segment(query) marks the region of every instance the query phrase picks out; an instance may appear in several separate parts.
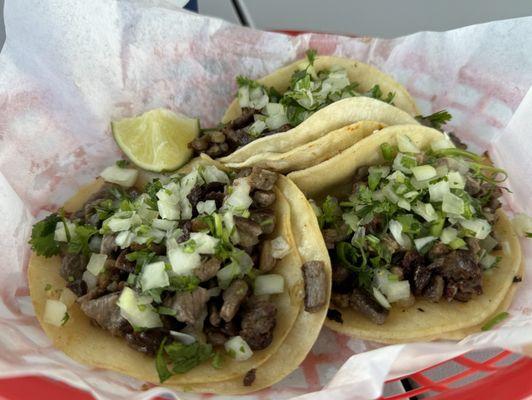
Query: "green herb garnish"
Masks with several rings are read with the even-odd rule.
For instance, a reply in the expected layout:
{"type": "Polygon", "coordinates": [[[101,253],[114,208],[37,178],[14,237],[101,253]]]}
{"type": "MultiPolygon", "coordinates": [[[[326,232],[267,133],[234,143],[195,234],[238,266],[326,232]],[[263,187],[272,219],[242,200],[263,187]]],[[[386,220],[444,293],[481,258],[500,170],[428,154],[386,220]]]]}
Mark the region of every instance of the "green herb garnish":
{"type": "Polygon", "coordinates": [[[487,331],[491,329],[496,325],[503,321],[504,320],[509,316],[509,312],[501,312],[495,316],[483,325],[481,329],[483,331],[487,331]]]}
{"type": "Polygon", "coordinates": [[[60,250],[59,243],[55,241],[54,236],[57,223],[61,221],[61,218],[55,213],[48,216],[34,225],[32,229],[31,238],[29,242],[33,251],[38,255],[48,257],[59,254],[60,250]]]}

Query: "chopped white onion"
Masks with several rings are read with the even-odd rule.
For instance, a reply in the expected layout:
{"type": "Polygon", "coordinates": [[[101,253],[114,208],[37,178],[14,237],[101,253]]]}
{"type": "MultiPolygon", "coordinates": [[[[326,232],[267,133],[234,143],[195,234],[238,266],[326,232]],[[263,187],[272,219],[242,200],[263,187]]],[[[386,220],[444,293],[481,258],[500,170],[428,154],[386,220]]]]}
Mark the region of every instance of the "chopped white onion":
{"type": "Polygon", "coordinates": [[[89,271],[95,276],[97,276],[105,267],[105,263],[108,257],[106,254],[102,254],[92,253],[90,259],[86,268],[89,271]]]}
{"type": "MultiPolygon", "coordinates": [[[[63,242],[67,242],[68,239],[67,236],[65,228],[65,224],[61,221],[59,221],[56,225],[55,231],[54,234],[54,240],[56,241],[63,242]]],[[[75,230],[76,226],[75,224],[70,221],[67,220],[66,223],[69,234],[71,239],[76,237],[77,235],[75,230]]]]}
{"type": "Polygon", "coordinates": [[[143,291],[147,291],[151,289],[158,288],[163,288],[169,286],[169,278],[165,268],[165,263],[161,261],[156,262],[144,265],[141,275],[140,280],[141,287],[143,291]]]}
{"type": "Polygon", "coordinates": [[[105,168],[100,175],[104,180],[108,182],[117,184],[124,187],[130,187],[134,185],[137,179],[138,175],[138,170],[134,169],[122,168],[116,165],[105,168]]]}
{"type": "Polygon", "coordinates": [[[406,153],[418,153],[421,151],[420,150],[417,146],[411,139],[411,138],[406,135],[402,134],[398,135],[397,136],[397,142],[399,150],[400,151],[406,153]]]}
{"type": "Polygon", "coordinates": [[[471,231],[475,233],[475,238],[480,239],[484,239],[490,234],[491,230],[491,226],[487,220],[481,219],[473,219],[469,220],[465,219],[459,221],[460,225],[466,229],[471,231]]]}
{"type": "Polygon", "coordinates": [[[159,316],[150,304],[143,304],[139,303],[139,296],[135,291],[128,287],[124,287],[118,299],[117,304],[121,310],[121,315],[130,322],[132,326],[142,328],[153,328],[162,326],[162,322],[159,316]]]}
{"type": "Polygon", "coordinates": [[[89,290],[93,289],[96,287],[98,280],[98,278],[89,271],[87,270],[85,270],[82,276],[82,280],[86,283],[88,291],[89,290]]]}
{"type": "Polygon", "coordinates": [[[428,244],[432,242],[437,239],[436,237],[432,236],[426,236],[428,237],[419,238],[414,240],[414,243],[417,250],[420,251],[428,244]]]}
{"type": "Polygon", "coordinates": [[[274,274],[266,274],[264,275],[260,275],[255,278],[254,285],[254,295],[262,295],[282,293],[284,290],[284,279],[282,275],[274,274]]]}
{"type": "Polygon", "coordinates": [[[261,119],[256,119],[253,124],[251,124],[247,130],[248,133],[253,136],[259,136],[267,127],[266,123],[265,121],[261,119]]]}
{"type": "Polygon", "coordinates": [[[160,200],[158,201],[157,202],[157,207],[161,218],[168,220],[178,220],[180,217],[180,212],[179,205],[171,202],[160,200]]]}
{"type": "Polygon", "coordinates": [[[411,294],[410,286],[409,281],[405,280],[400,281],[390,281],[383,292],[389,302],[392,303],[405,299],[409,298],[411,294]]]}
{"type": "Polygon", "coordinates": [[[187,253],[182,246],[178,245],[177,247],[173,248],[166,253],[168,257],[172,268],[172,272],[176,275],[191,275],[193,270],[201,264],[201,255],[197,252],[187,253]]]}
{"type": "Polygon", "coordinates": [[[400,199],[397,203],[398,206],[404,209],[409,211],[411,210],[411,206],[409,202],[408,201],[404,199],[400,199]]]}
{"type": "Polygon", "coordinates": [[[217,273],[217,278],[220,288],[226,288],[229,286],[233,279],[240,275],[242,271],[238,263],[232,262],[224,267],[220,269],[217,273]]]}
{"type": "Polygon", "coordinates": [[[402,226],[399,222],[395,220],[391,220],[389,223],[389,229],[393,237],[398,244],[403,248],[408,249],[411,247],[411,243],[410,239],[406,234],[402,233],[402,226]]]}
{"type": "Polygon", "coordinates": [[[186,345],[188,345],[192,344],[196,342],[196,338],[194,336],[184,333],[176,331],[170,330],[169,332],[171,336],[175,338],[178,341],[186,345]]]}
{"type": "Polygon", "coordinates": [[[250,196],[250,192],[251,188],[247,178],[238,178],[233,181],[232,192],[224,201],[224,208],[233,211],[233,213],[241,215],[249,208],[252,203],[252,200],[250,196]]]}
{"type": "Polygon", "coordinates": [[[455,171],[452,171],[447,174],[447,179],[449,183],[449,187],[453,189],[464,189],[465,187],[465,181],[463,177],[459,172],[455,171]]]}
{"type": "Polygon", "coordinates": [[[390,310],[391,306],[386,298],[377,288],[373,287],[373,293],[374,297],[379,304],[383,307],[390,310]]]}
{"type": "Polygon", "coordinates": [[[163,219],[153,219],[152,221],[152,225],[154,228],[166,231],[169,231],[173,229],[177,226],[177,223],[174,221],[163,219]]]}
{"type": "Polygon", "coordinates": [[[443,196],[449,193],[450,193],[450,187],[448,182],[443,180],[429,185],[429,189],[430,201],[433,202],[438,202],[443,201],[443,196]]]}
{"type": "Polygon", "coordinates": [[[47,323],[58,327],[62,326],[65,321],[65,318],[67,314],[67,306],[63,302],[56,300],[48,299],[45,304],[45,307],[43,315],[43,320],[47,323]]]}
{"type": "Polygon", "coordinates": [[[237,361],[244,361],[252,357],[253,353],[246,341],[240,336],[235,336],[225,342],[224,346],[226,351],[237,361]]]}
{"type": "Polygon", "coordinates": [[[485,254],[480,261],[480,263],[484,270],[487,270],[491,268],[495,265],[497,261],[497,257],[493,255],[489,254],[485,254]]]}
{"type": "Polygon", "coordinates": [[[201,172],[205,183],[218,182],[226,184],[230,183],[228,175],[223,171],[219,169],[213,165],[209,165],[204,167],[204,168],[201,172]]]}
{"type": "Polygon", "coordinates": [[[431,203],[425,203],[418,201],[412,207],[413,211],[422,217],[428,222],[432,222],[438,218],[438,216],[434,208],[431,203]]]}
{"type": "Polygon", "coordinates": [[[464,201],[459,197],[449,192],[443,195],[442,210],[447,213],[460,215],[464,213],[464,201]]]}
{"type": "Polygon", "coordinates": [[[199,201],[196,206],[196,208],[199,214],[206,214],[210,215],[216,211],[216,204],[214,200],[208,200],[204,201],[199,201]]]}
{"type": "Polygon", "coordinates": [[[213,237],[206,233],[202,232],[194,232],[190,234],[190,240],[194,241],[196,245],[196,252],[200,254],[214,254],[216,251],[216,247],[219,243],[219,239],[213,237]]]}
{"type": "Polygon", "coordinates": [[[281,259],[290,253],[291,249],[290,246],[283,236],[279,236],[274,239],[271,242],[272,253],[272,257],[276,259],[281,259]]]}
{"type": "Polygon", "coordinates": [[[443,229],[441,235],[440,234],[440,239],[444,244],[448,244],[452,242],[457,236],[458,232],[455,228],[449,227],[443,229]]]}
{"type": "Polygon", "coordinates": [[[395,181],[399,183],[404,183],[406,177],[401,171],[397,170],[391,174],[386,177],[386,179],[391,181],[395,181]]]}
{"type": "Polygon", "coordinates": [[[429,180],[437,176],[437,174],[436,170],[433,166],[429,165],[420,165],[422,166],[413,167],[411,170],[415,178],[419,181],[424,181],[429,180]]]}
{"type": "Polygon", "coordinates": [[[129,247],[135,238],[135,236],[132,232],[128,231],[122,231],[116,236],[115,240],[115,244],[121,248],[125,248],[129,247]]]}

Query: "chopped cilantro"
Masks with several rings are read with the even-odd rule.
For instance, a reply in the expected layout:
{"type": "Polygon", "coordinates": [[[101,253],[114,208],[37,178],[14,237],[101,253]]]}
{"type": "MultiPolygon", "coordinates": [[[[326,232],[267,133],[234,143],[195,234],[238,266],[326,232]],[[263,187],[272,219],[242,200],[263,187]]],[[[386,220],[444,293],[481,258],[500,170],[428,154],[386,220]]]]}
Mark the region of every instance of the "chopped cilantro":
{"type": "Polygon", "coordinates": [[[452,118],[451,114],[447,110],[442,110],[435,113],[425,116],[420,115],[415,118],[423,125],[435,128],[436,129],[441,130],[441,127],[451,120],[452,118]]]}
{"type": "Polygon", "coordinates": [[[505,319],[510,315],[508,312],[501,312],[495,316],[483,325],[481,329],[482,331],[486,331],[491,329],[496,325],[503,321],[505,319]]]}
{"type": "Polygon", "coordinates": [[[212,345],[208,344],[202,344],[197,342],[187,345],[179,342],[175,342],[165,345],[166,340],[163,340],[156,355],[156,367],[159,377],[161,383],[170,378],[172,374],[178,374],[185,373],[212,357],[212,345]],[[171,365],[171,373],[167,366],[171,365]]]}
{"type": "Polygon", "coordinates": [[[121,159],[116,161],[116,165],[120,168],[127,168],[129,166],[129,162],[127,160],[121,159]]]}
{"type": "Polygon", "coordinates": [[[135,261],[138,272],[140,272],[141,268],[146,264],[150,263],[156,257],[155,253],[148,250],[138,250],[133,252],[126,255],[126,259],[129,261],[135,261]]]}
{"type": "Polygon", "coordinates": [[[323,203],[321,208],[322,212],[318,219],[320,226],[324,226],[326,224],[332,224],[341,218],[342,213],[337,199],[331,196],[327,196],[323,203]]]}
{"type": "Polygon", "coordinates": [[[306,52],[306,56],[308,61],[310,65],[313,65],[314,62],[317,54],[317,50],[313,49],[308,49],[306,52]]]}
{"type": "Polygon", "coordinates": [[[46,283],[44,290],[46,291],[50,291],[52,289],[52,285],[48,283],[47,285],[46,283]]]}
{"type": "Polygon", "coordinates": [[[76,234],[67,245],[68,252],[73,253],[82,253],[86,255],[90,255],[89,242],[90,238],[95,234],[98,233],[98,229],[91,225],[78,225],[75,229],[76,234]]]}
{"type": "Polygon", "coordinates": [[[60,250],[59,243],[55,241],[54,236],[56,225],[62,219],[56,214],[52,214],[33,225],[31,236],[29,243],[36,254],[41,256],[48,257],[59,254],[60,250]]]}
{"type": "Polygon", "coordinates": [[[144,192],[148,194],[149,198],[149,199],[146,200],[146,204],[152,209],[154,210],[158,210],[157,205],[158,197],[157,199],[156,193],[164,187],[159,179],[153,179],[151,182],[147,183],[145,187],[144,188],[144,192]]]}
{"type": "Polygon", "coordinates": [[[159,306],[157,309],[157,312],[162,315],[164,315],[175,316],[177,312],[173,309],[172,308],[163,306],[159,306]]]}
{"type": "Polygon", "coordinates": [[[66,312],[62,320],[61,321],[61,326],[65,325],[66,323],[70,318],[70,316],[68,312],[66,312]]]}
{"type": "Polygon", "coordinates": [[[186,275],[177,275],[179,276],[174,276],[170,278],[170,285],[168,290],[179,292],[190,292],[196,289],[200,282],[199,278],[193,275],[188,276],[186,275]]]}
{"type": "Polygon", "coordinates": [[[223,355],[222,353],[217,351],[218,352],[214,352],[213,358],[211,363],[212,367],[216,369],[220,369],[222,367],[223,361],[223,355]]]}

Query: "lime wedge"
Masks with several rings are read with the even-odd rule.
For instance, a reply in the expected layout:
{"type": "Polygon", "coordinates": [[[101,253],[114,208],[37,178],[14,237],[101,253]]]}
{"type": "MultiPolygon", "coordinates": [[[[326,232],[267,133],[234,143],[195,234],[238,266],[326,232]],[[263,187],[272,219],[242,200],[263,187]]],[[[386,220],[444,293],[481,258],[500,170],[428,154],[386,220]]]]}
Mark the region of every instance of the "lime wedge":
{"type": "Polygon", "coordinates": [[[176,114],[166,109],[161,108],[148,111],[137,117],[127,118],[111,123],[112,132],[117,143],[121,149],[135,165],[143,169],[156,172],[176,170],[186,163],[192,156],[192,150],[187,145],[199,135],[199,120],[176,114]]]}

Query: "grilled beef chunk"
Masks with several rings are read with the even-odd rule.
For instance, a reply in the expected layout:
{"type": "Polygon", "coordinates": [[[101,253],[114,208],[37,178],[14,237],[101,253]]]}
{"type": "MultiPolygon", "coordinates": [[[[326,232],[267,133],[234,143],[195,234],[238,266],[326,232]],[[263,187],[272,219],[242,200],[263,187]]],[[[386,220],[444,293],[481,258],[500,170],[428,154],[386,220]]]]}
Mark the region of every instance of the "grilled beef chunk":
{"type": "Polygon", "coordinates": [[[166,333],[164,330],[155,328],[140,332],[133,332],[125,334],[125,339],[129,346],[138,351],[152,356],[156,354],[159,347],[166,335],[166,333]]]}
{"type": "Polygon", "coordinates": [[[249,182],[252,189],[267,191],[273,190],[273,188],[279,176],[274,172],[258,167],[253,167],[251,172],[249,176],[249,182]]]}
{"type": "MultiPolygon", "coordinates": [[[[106,267],[97,277],[97,287],[105,290],[111,283],[123,281],[125,277],[123,273],[119,270],[115,268],[110,267],[106,267]]],[[[114,260],[108,260],[110,264],[114,264],[114,260]]]]}
{"type": "Polygon", "coordinates": [[[115,242],[115,235],[104,235],[102,238],[101,244],[100,251],[101,254],[112,255],[118,248],[118,247],[115,242]]]}
{"type": "Polygon", "coordinates": [[[465,190],[467,193],[473,196],[480,192],[481,188],[481,183],[475,179],[468,175],[466,175],[465,190]]]}
{"type": "Polygon", "coordinates": [[[221,261],[218,258],[212,257],[206,261],[202,263],[199,267],[195,268],[193,272],[196,277],[200,279],[201,282],[205,282],[214,277],[215,277],[221,265],[221,261]]]}
{"type": "Polygon", "coordinates": [[[252,350],[261,350],[269,346],[273,339],[273,333],[276,323],[276,309],[275,305],[265,300],[249,299],[245,304],[243,308],[241,327],[239,334],[248,344],[252,350]]]}
{"type": "Polygon", "coordinates": [[[108,330],[113,336],[123,336],[132,329],[131,327],[125,318],[121,317],[120,309],[116,303],[119,297],[120,293],[113,293],[91,300],[83,301],[80,306],[82,311],[104,329],[108,330]]]}
{"type": "Polygon", "coordinates": [[[327,319],[343,324],[343,320],[341,312],[337,310],[333,309],[329,309],[327,312],[327,319]]]}
{"type": "Polygon", "coordinates": [[[135,263],[127,260],[126,256],[129,252],[126,250],[124,250],[119,253],[114,266],[118,269],[128,273],[134,273],[135,271],[135,263]]]}
{"type": "Polygon", "coordinates": [[[249,370],[245,375],[243,379],[243,385],[246,386],[251,386],[255,380],[256,376],[256,368],[249,370]]]}
{"type": "Polygon", "coordinates": [[[259,269],[264,272],[269,272],[274,268],[276,263],[276,259],[272,255],[272,248],[270,239],[262,242],[260,257],[259,265],[259,269]]]}
{"type": "Polygon", "coordinates": [[[88,290],[87,293],[77,299],[76,301],[81,304],[88,301],[99,298],[100,297],[106,293],[106,288],[98,287],[100,286],[96,286],[91,289],[88,290]]]}
{"type": "Polygon", "coordinates": [[[421,254],[414,250],[410,250],[403,254],[405,255],[397,254],[402,258],[401,263],[405,277],[409,279],[413,273],[416,266],[424,265],[424,259],[421,254]]]}
{"type": "Polygon", "coordinates": [[[331,250],[335,248],[335,244],[340,241],[346,239],[349,234],[349,229],[346,224],[336,228],[330,228],[321,230],[327,249],[331,250]]]}
{"type": "Polygon", "coordinates": [[[191,205],[192,211],[192,216],[194,217],[198,215],[198,213],[196,207],[197,203],[200,201],[203,194],[203,186],[194,186],[187,196],[187,198],[191,205]]]}
{"type": "Polygon", "coordinates": [[[447,281],[447,285],[456,286],[456,293],[452,296],[448,296],[452,293],[444,293],[447,300],[455,299],[461,301],[468,301],[473,295],[482,293],[482,273],[480,265],[476,262],[473,255],[468,251],[460,250],[456,250],[444,257],[435,261],[440,267],[440,272],[443,278],[447,281]]]}
{"type": "Polygon", "coordinates": [[[187,145],[198,153],[202,152],[208,149],[210,143],[209,136],[204,134],[196,138],[191,142],[187,145]]]}
{"type": "Polygon", "coordinates": [[[234,216],[234,220],[239,236],[239,244],[243,247],[250,247],[256,245],[259,241],[259,237],[262,233],[262,229],[260,225],[250,219],[238,216],[234,216]]]}
{"type": "Polygon", "coordinates": [[[255,109],[247,107],[243,107],[245,108],[242,108],[241,115],[235,119],[229,122],[227,125],[233,129],[241,129],[249,125],[253,122],[253,116],[256,112],[255,109]]]}
{"type": "Polygon", "coordinates": [[[449,132],[448,135],[451,141],[457,148],[462,149],[467,149],[467,145],[463,142],[460,139],[454,132],[449,132]]]}
{"type": "Polygon", "coordinates": [[[208,290],[198,286],[194,291],[190,292],[178,293],[164,301],[165,306],[169,307],[175,310],[176,314],[175,318],[179,321],[193,325],[200,322],[199,320],[206,308],[206,304],[209,298],[208,290]]]}
{"type": "Polygon", "coordinates": [[[442,242],[438,242],[432,246],[427,255],[430,260],[434,260],[449,253],[452,249],[450,248],[443,243],[442,242]]]}
{"type": "Polygon", "coordinates": [[[276,129],[267,131],[262,133],[262,136],[268,136],[273,134],[285,132],[293,128],[292,127],[290,124],[285,124],[280,127],[276,129]]]}
{"type": "Polygon", "coordinates": [[[180,228],[182,231],[181,235],[176,239],[177,243],[182,243],[188,240],[189,240],[192,226],[192,224],[191,220],[186,220],[186,221],[180,224],[180,228]]]}
{"type": "Polygon", "coordinates": [[[221,319],[220,312],[217,306],[213,304],[209,304],[209,322],[212,326],[216,327],[220,327],[221,319]]]}
{"type": "Polygon", "coordinates": [[[77,254],[67,253],[62,258],[60,270],[60,276],[67,281],[67,287],[75,293],[78,297],[83,295],[86,293],[87,289],[86,283],[81,279],[88,263],[87,257],[83,255],[77,254]]]}
{"type": "Polygon", "coordinates": [[[433,302],[438,302],[443,295],[444,290],[445,286],[443,278],[439,275],[433,275],[428,285],[424,291],[423,296],[427,299],[433,302]]]}
{"type": "Polygon", "coordinates": [[[354,286],[355,280],[353,275],[351,271],[339,264],[332,264],[332,283],[334,291],[340,293],[347,293],[351,291],[354,286]]]}
{"type": "Polygon", "coordinates": [[[252,210],[250,214],[250,219],[260,225],[262,230],[262,234],[270,234],[274,231],[275,227],[275,215],[273,210],[269,209],[259,209],[257,210],[252,210]]]}
{"type": "Polygon", "coordinates": [[[229,127],[223,127],[222,131],[226,137],[230,149],[235,149],[241,146],[243,146],[251,142],[253,139],[245,130],[241,129],[236,130],[229,127]]]}
{"type": "Polygon", "coordinates": [[[236,321],[236,317],[235,319],[227,322],[223,321],[222,322],[220,327],[220,331],[227,336],[231,337],[236,336],[239,334],[239,327],[237,322],[236,321]]]}
{"type": "Polygon", "coordinates": [[[87,257],[80,254],[67,253],[63,256],[59,273],[60,273],[60,276],[68,282],[72,282],[77,280],[81,278],[85,270],[88,263],[87,257]]]}
{"type": "Polygon", "coordinates": [[[340,308],[345,308],[349,307],[350,293],[337,293],[333,292],[331,296],[331,302],[336,306],[340,308]]]}
{"type": "Polygon", "coordinates": [[[385,224],[385,222],[383,218],[380,214],[376,214],[372,220],[366,225],[366,229],[367,233],[378,235],[382,230],[383,228],[383,224],[385,224]]]}
{"type": "Polygon", "coordinates": [[[232,282],[230,286],[224,291],[223,296],[224,302],[222,307],[220,313],[221,318],[225,321],[229,321],[233,319],[239,308],[241,304],[246,297],[248,292],[248,284],[243,280],[239,279],[232,282]]]}
{"type": "Polygon", "coordinates": [[[223,333],[215,331],[210,330],[206,331],[207,341],[213,345],[214,346],[223,346],[227,340],[227,338],[223,333]]]}
{"type": "Polygon", "coordinates": [[[389,313],[389,311],[383,307],[375,300],[371,296],[361,289],[355,288],[351,294],[349,301],[350,306],[360,312],[367,317],[373,322],[380,325],[384,323],[389,313]]]}
{"type": "Polygon", "coordinates": [[[274,192],[272,191],[265,191],[257,190],[253,195],[253,200],[255,205],[262,208],[263,207],[268,207],[272,205],[275,201],[276,200],[276,196],[274,192]]]}
{"type": "Polygon", "coordinates": [[[316,312],[326,304],[327,300],[327,277],[324,269],[325,265],[322,261],[308,261],[302,265],[302,268],[305,286],[305,310],[309,312],[316,312]]]}

